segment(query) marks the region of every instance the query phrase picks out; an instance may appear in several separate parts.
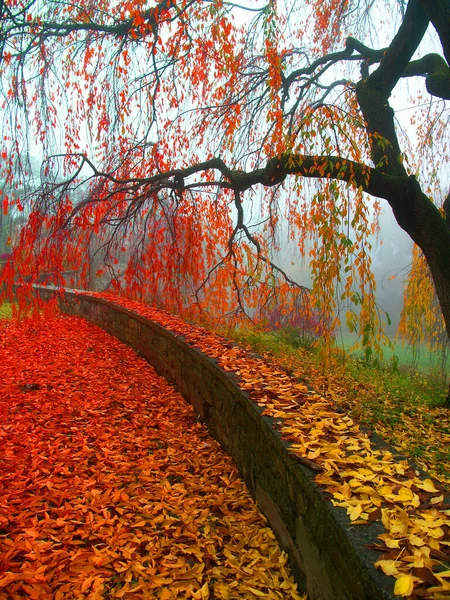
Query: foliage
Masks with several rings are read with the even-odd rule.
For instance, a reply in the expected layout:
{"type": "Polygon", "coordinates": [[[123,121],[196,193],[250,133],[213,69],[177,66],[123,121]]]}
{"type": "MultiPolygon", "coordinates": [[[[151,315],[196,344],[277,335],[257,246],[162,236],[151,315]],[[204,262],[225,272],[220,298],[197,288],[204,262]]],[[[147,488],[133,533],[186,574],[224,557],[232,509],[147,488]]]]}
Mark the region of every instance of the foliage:
{"type": "Polygon", "coordinates": [[[91,287],[96,273],[113,290],[189,316],[216,319],[224,315],[233,322],[245,315],[254,319],[259,307],[269,304],[275,292],[283,301],[293,289],[301,293],[305,288],[276,257],[292,254],[296,263],[304,256],[312,273],[312,309],[330,318],[322,336],[328,344],[341,319],[360,334],[368,351],[377,351],[385,318],[375,303],[375,287],[370,258],[370,237],[376,230],[381,197],[391,205],[396,219],[422,250],[430,270],[448,331],[450,325],[449,286],[450,237],[442,188],[448,162],[446,101],[449,97],[448,14],[438,9],[443,0],[410,0],[406,3],[386,0],[384,13],[377,4],[358,0],[297,0],[258,2],[246,8],[220,0],[203,0],[76,3],[54,0],[16,0],[3,6],[0,73],[3,98],[2,153],[6,193],[2,201],[5,212],[11,203],[25,212],[28,221],[5,276],[6,281],[65,283],[62,271],[76,271],[79,285],[91,287]],[[408,98],[412,127],[409,139],[394,121],[395,94],[408,98]],[[435,46],[446,58],[422,45],[429,22],[440,39],[435,46]],[[29,159],[31,142],[43,159],[39,177],[29,159]],[[401,82],[415,81],[410,96],[401,82]],[[386,47],[373,48],[373,38],[377,36],[386,47]]]}
{"type": "Polygon", "coordinates": [[[424,345],[434,351],[448,349],[448,342],[443,321],[439,312],[430,275],[426,268],[423,255],[414,247],[411,274],[405,292],[405,301],[398,332],[400,337],[410,341],[413,349],[417,350],[424,345]]]}
{"type": "Polygon", "coordinates": [[[54,317],[49,320],[29,320],[20,324],[0,322],[0,350],[2,358],[0,409],[0,599],[33,598],[158,598],[237,599],[255,597],[301,600],[287,565],[287,559],[251,498],[233,464],[195,416],[191,407],[142,359],[112,337],[77,317],[54,317]]]}

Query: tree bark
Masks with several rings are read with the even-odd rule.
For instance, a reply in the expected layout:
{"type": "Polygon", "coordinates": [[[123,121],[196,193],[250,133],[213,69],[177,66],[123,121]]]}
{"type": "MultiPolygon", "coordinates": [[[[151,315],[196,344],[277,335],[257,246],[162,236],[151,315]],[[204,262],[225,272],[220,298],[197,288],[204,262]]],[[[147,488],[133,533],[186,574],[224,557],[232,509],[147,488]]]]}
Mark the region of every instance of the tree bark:
{"type": "Polygon", "coordinates": [[[450,4],[449,0],[420,0],[422,6],[437,32],[439,36],[448,65],[450,66],[450,4]]]}

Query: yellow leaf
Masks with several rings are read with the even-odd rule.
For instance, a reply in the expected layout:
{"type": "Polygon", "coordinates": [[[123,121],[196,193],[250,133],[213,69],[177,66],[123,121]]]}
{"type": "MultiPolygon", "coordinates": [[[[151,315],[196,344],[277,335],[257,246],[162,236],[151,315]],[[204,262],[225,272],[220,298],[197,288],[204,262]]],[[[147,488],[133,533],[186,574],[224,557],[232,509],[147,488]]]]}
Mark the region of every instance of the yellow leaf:
{"type": "Polygon", "coordinates": [[[425,491],[432,493],[438,492],[439,490],[435,488],[433,481],[430,479],[425,479],[420,487],[425,491]]]}
{"type": "Polygon", "coordinates": [[[438,504],[444,501],[444,496],[442,493],[440,496],[436,496],[436,497],[430,499],[430,503],[433,504],[431,505],[438,504]]]}
{"type": "Polygon", "coordinates": [[[395,498],[396,501],[405,502],[407,502],[413,499],[413,493],[411,489],[405,487],[401,487],[398,494],[395,498]]]}
{"type": "Polygon", "coordinates": [[[321,448],[319,448],[312,451],[311,450],[308,454],[308,459],[312,460],[318,457],[321,453],[321,448]]]}
{"type": "Polygon", "coordinates": [[[418,546],[419,547],[425,545],[425,543],[421,538],[414,534],[411,534],[408,538],[409,542],[414,546],[418,546]]]}
{"type": "Polygon", "coordinates": [[[390,576],[398,574],[398,570],[396,566],[396,561],[392,560],[385,560],[381,559],[376,562],[375,563],[375,567],[381,569],[384,573],[385,574],[390,576]]]}
{"type": "Polygon", "coordinates": [[[267,596],[266,592],[263,592],[259,590],[252,587],[245,585],[247,586],[243,586],[245,589],[251,592],[255,595],[259,597],[267,597],[267,596]]]}
{"type": "Polygon", "coordinates": [[[396,581],[394,588],[394,595],[406,597],[412,595],[414,588],[414,583],[413,578],[409,575],[401,575],[396,581]]]}
{"type": "Polygon", "coordinates": [[[197,600],[206,600],[209,598],[210,594],[208,583],[205,583],[197,592],[191,591],[192,597],[197,600]]]}
{"type": "Polygon", "coordinates": [[[305,385],[301,384],[297,384],[292,386],[293,387],[299,391],[304,393],[308,393],[309,391],[307,387],[305,385]]]}
{"type": "Polygon", "coordinates": [[[428,531],[428,535],[433,538],[438,539],[443,538],[445,534],[444,530],[440,527],[435,527],[437,528],[429,529],[428,531]]]}
{"type": "MultiPolygon", "coordinates": [[[[427,566],[423,555],[419,556],[415,555],[414,557],[410,557],[411,561],[413,562],[409,562],[409,567],[412,568],[422,568],[427,566]]],[[[405,560],[409,559],[409,557],[405,557],[405,560]]]]}
{"type": "Polygon", "coordinates": [[[349,517],[351,521],[354,521],[359,518],[362,512],[362,507],[360,503],[357,504],[357,505],[350,508],[348,510],[349,517]]]}
{"type": "Polygon", "coordinates": [[[181,580],[186,580],[196,578],[203,571],[205,567],[205,563],[200,563],[196,565],[194,565],[191,569],[187,570],[189,571],[179,572],[174,575],[174,579],[181,580]]]}
{"type": "Polygon", "coordinates": [[[430,537],[427,542],[429,547],[433,549],[434,550],[439,551],[440,549],[440,542],[436,539],[434,539],[430,537]]]}
{"type": "Polygon", "coordinates": [[[223,599],[224,600],[229,600],[230,596],[230,586],[226,584],[222,583],[215,584],[214,591],[221,595],[219,597],[223,599]]]}
{"type": "Polygon", "coordinates": [[[445,570],[447,571],[436,572],[436,576],[441,577],[448,578],[446,577],[450,578],[450,570],[445,570]]]}
{"type": "Polygon", "coordinates": [[[383,497],[392,497],[393,495],[393,490],[392,486],[387,485],[383,485],[378,488],[377,487],[377,492],[383,497]]]}

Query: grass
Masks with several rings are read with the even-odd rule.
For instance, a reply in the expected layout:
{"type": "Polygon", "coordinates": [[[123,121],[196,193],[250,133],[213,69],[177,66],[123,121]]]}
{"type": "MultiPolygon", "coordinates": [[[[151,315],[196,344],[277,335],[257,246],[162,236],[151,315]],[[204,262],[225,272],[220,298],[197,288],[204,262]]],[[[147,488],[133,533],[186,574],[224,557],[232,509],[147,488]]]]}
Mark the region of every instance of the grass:
{"type": "Polygon", "coordinates": [[[302,347],[301,340],[289,331],[270,333],[243,329],[228,331],[227,335],[256,353],[267,356],[282,365],[317,391],[334,401],[336,405],[343,409],[372,431],[376,432],[399,451],[413,459],[418,465],[444,483],[450,486],[450,410],[443,408],[448,386],[445,370],[435,367],[411,366],[399,360],[394,369],[391,363],[382,364],[368,363],[342,349],[337,351],[332,360],[324,359],[323,354],[312,349],[307,339],[307,348],[302,347]]]}
{"type": "Polygon", "coordinates": [[[11,318],[12,314],[12,305],[9,303],[2,303],[4,304],[0,304],[0,319],[7,319],[11,318]]]}
{"type": "MultiPolygon", "coordinates": [[[[409,345],[401,343],[398,339],[394,338],[390,340],[390,345],[387,343],[382,346],[383,350],[384,361],[387,365],[398,364],[404,367],[408,367],[415,368],[429,372],[442,370],[443,367],[450,370],[450,357],[448,352],[443,353],[441,352],[432,351],[425,347],[415,350],[409,345]]],[[[356,355],[361,354],[361,350],[352,352],[352,347],[357,340],[357,336],[348,332],[344,332],[339,334],[336,342],[339,347],[356,355]]]]}

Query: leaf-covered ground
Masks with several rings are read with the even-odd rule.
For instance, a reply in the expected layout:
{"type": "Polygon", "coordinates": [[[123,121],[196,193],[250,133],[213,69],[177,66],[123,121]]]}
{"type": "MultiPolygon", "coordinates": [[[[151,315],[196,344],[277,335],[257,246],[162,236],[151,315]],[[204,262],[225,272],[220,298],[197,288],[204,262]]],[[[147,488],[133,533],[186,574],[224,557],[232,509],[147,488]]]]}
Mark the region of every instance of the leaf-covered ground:
{"type": "Polygon", "coordinates": [[[191,407],[146,363],[118,341],[77,317],[56,317],[46,321],[17,324],[0,320],[0,600],[97,598],[154,599],[186,598],[209,599],[263,598],[300,600],[282,552],[253,502],[230,459],[197,420],[191,407]]]}
{"type": "Polygon", "coordinates": [[[355,419],[380,435],[395,448],[410,458],[424,470],[450,489],[450,411],[439,406],[439,399],[443,400],[447,390],[447,382],[440,372],[438,379],[431,374],[410,368],[396,372],[391,369],[365,365],[349,354],[345,354],[331,366],[325,369],[319,355],[300,347],[295,347],[280,336],[250,331],[232,332],[240,343],[286,367],[290,371],[331,400],[355,419]]]}
{"type": "Polygon", "coordinates": [[[108,299],[150,318],[184,337],[188,343],[216,359],[221,367],[238,375],[241,387],[256,403],[264,408],[264,413],[276,419],[283,438],[292,444],[290,450],[297,459],[317,471],[316,481],[329,493],[333,504],[345,509],[351,523],[358,527],[372,521],[381,521],[385,529],[372,546],[381,552],[375,566],[389,576],[395,577],[394,594],[400,597],[450,600],[450,510],[445,489],[438,481],[423,477],[406,461],[394,456],[390,451],[378,448],[351,417],[336,404],[337,390],[327,398],[301,384],[281,367],[231,344],[225,339],[202,328],[185,323],[176,317],[161,312],[139,303],[103,294],[108,299]]]}

